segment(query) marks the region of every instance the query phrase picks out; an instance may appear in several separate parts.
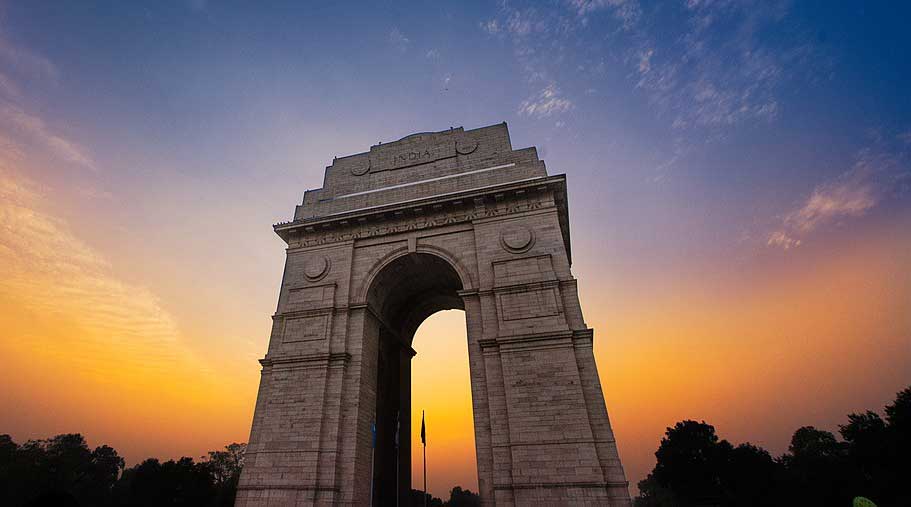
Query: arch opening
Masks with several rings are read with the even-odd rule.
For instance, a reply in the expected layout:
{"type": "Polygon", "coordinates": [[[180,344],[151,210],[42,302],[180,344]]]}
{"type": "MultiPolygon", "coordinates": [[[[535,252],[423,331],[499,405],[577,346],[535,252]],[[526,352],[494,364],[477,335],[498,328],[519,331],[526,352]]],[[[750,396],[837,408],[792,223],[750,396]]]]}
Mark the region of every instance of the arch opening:
{"type": "Polygon", "coordinates": [[[437,255],[425,253],[409,253],[393,260],[379,270],[371,282],[367,292],[369,334],[376,337],[376,401],[375,412],[376,438],[373,459],[373,505],[395,505],[398,496],[398,505],[410,506],[411,484],[411,360],[416,354],[412,346],[415,333],[422,322],[433,314],[443,310],[464,309],[462,300],[458,293],[463,287],[462,279],[450,262],[437,255]]]}
{"type": "Polygon", "coordinates": [[[465,312],[460,310],[444,310],[429,316],[420,326],[415,334],[413,347],[418,353],[412,361],[411,413],[412,432],[412,482],[414,489],[421,490],[424,481],[423,454],[420,431],[422,419],[422,411],[426,411],[427,444],[426,451],[428,493],[445,500],[454,486],[478,492],[478,476],[469,355],[465,312]]]}
{"type": "Polygon", "coordinates": [[[463,288],[460,276],[447,260],[435,255],[426,253],[409,253],[394,260],[382,268],[372,281],[367,294],[367,305],[380,322],[404,344],[410,346],[415,332],[420,324],[429,316],[441,310],[456,309],[464,309],[462,301],[457,292],[463,288]]]}

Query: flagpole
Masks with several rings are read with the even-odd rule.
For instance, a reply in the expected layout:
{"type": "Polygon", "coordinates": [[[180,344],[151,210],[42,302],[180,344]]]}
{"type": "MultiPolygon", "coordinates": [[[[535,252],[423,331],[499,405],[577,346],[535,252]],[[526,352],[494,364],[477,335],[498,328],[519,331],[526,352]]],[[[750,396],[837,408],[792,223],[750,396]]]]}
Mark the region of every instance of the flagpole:
{"type": "Polygon", "coordinates": [[[424,412],[422,409],[422,433],[421,431],[423,450],[423,483],[424,503],[424,507],[427,507],[427,478],[426,455],[426,444],[425,421],[424,412]]]}

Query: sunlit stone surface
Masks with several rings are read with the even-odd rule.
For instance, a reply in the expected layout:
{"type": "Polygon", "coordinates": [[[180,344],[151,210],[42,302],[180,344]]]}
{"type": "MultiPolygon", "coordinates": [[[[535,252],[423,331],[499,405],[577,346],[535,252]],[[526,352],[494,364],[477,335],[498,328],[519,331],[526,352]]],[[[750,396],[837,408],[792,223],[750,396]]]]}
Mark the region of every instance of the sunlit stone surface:
{"type": "Polygon", "coordinates": [[[373,146],[369,152],[338,158],[327,168],[323,188],[306,192],[291,221],[274,227],[288,245],[286,266],[260,385],[246,461],[237,496],[237,506],[324,505],[395,505],[397,489],[401,505],[408,505],[411,485],[410,370],[412,336],[424,318],[442,309],[464,308],[466,316],[480,494],[485,505],[630,505],[627,483],[607,414],[592,351],[593,332],[585,325],[570,267],[570,245],[565,176],[549,176],[534,147],[513,151],[505,123],[468,131],[459,129],[411,135],[395,142],[373,146]],[[396,421],[400,415],[400,446],[396,449],[396,421]],[[375,423],[377,436],[374,450],[372,428],[375,423]]]}

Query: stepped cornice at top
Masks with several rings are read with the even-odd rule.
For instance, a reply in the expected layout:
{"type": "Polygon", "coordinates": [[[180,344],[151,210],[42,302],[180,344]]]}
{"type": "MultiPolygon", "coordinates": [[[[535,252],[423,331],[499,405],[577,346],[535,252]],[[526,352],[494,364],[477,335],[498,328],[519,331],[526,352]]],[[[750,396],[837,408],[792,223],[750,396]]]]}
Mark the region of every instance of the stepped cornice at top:
{"type": "Polygon", "coordinates": [[[291,223],[334,216],[348,212],[426,198],[476,188],[489,187],[532,178],[548,176],[545,165],[538,157],[535,147],[514,150],[511,144],[507,125],[503,123],[466,131],[461,127],[442,131],[411,134],[393,142],[374,145],[366,152],[336,158],[326,169],[322,188],[306,191],[301,205],[297,206],[291,223]]]}

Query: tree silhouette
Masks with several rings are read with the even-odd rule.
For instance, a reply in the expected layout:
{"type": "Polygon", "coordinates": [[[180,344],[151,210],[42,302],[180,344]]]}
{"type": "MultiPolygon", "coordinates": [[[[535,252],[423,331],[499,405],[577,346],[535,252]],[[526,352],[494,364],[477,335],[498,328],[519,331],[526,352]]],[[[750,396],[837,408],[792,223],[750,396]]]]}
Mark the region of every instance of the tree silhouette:
{"type": "Polygon", "coordinates": [[[886,418],[891,428],[895,430],[903,433],[906,438],[911,432],[911,386],[897,393],[896,399],[892,404],[885,406],[886,418]]]}
{"type": "Polygon", "coordinates": [[[440,498],[434,497],[430,493],[425,493],[419,490],[411,489],[411,501],[410,505],[413,507],[424,507],[425,503],[425,496],[426,498],[426,503],[427,507],[443,507],[444,503],[440,498]]]}
{"type": "Polygon", "coordinates": [[[16,507],[63,506],[136,507],[168,505],[173,506],[233,506],[238,478],[242,467],[246,444],[231,444],[222,451],[210,451],[208,460],[196,463],[189,457],[162,463],[156,459],[149,459],[129,469],[124,470],[124,461],[113,448],[103,445],[90,451],[83,437],[77,434],[62,434],[46,440],[30,440],[18,446],[9,435],[0,435],[0,505],[16,507]]]}
{"type": "Polygon", "coordinates": [[[176,461],[172,460],[162,463],[155,459],[148,459],[131,469],[126,470],[119,486],[120,491],[119,504],[139,507],[168,506],[198,506],[211,505],[216,493],[213,477],[208,467],[203,463],[194,463],[192,458],[184,457],[176,461]]]}
{"type": "Polygon", "coordinates": [[[726,441],[720,441],[715,433],[714,427],[704,422],[685,420],[676,424],[672,429],[668,427],[656,453],[657,462],[653,472],[639,485],[643,497],[656,503],[646,502],[642,505],[667,505],[666,501],[681,506],[696,505],[712,505],[720,502],[722,495],[721,471],[732,446],[726,441]]]}
{"type": "Polygon", "coordinates": [[[444,501],[440,498],[434,497],[428,493],[425,495],[422,491],[411,489],[411,507],[423,507],[426,495],[427,507],[479,507],[481,504],[479,495],[469,490],[456,485],[450,491],[450,496],[448,500],[444,501]]]}
{"type": "Polygon", "coordinates": [[[247,443],[233,443],[226,446],[224,451],[212,451],[208,453],[208,464],[217,483],[223,483],[239,476],[244,464],[244,459],[247,443]]]}
{"type": "Polygon", "coordinates": [[[848,458],[847,445],[838,441],[832,433],[808,426],[797,429],[793,436],[789,448],[789,453],[780,458],[787,471],[787,492],[791,501],[805,505],[825,505],[850,504],[853,496],[852,492],[858,491],[856,476],[848,458]]]}
{"type": "Polygon", "coordinates": [[[733,506],[770,506],[781,504],[774,496],[777,481],[781,479],[781,468],[766,450],[749,443],[743,443],[725,453],[725,461],[719,475],[721,479],[723,504],[733,506]]]}
{"type": "Polygon", "coordinates": [[[911,452],[911,387],[897,393],[895,401],[885,407],[885,421],[873,411],[849,415],[847,424],[840,426],[841,441],[832,433],[809,426],[799,428],[793,435],[787,453],[775,460],[764,449],[748,443],[733,447],[726,441],[719,439],[712,426],[704,422],[682,421],[667,430],[656,453],[657,462],[652,472],[639,484],[640,496],[635,500],[638,507],[715,505],[730,506],[803,505],[808,506],[851,505],[853,497],[862,496],[872,499],[881,507],[911,505],[911,494],[904,484],[911,475],[911,467],[907,458],[911,452]]]}
{"type": "Polygon", "coordinates": [[[907,478],[911,476],[911,463],[908,458],[911,454],[911,386],[897,393],[895,401],[885,407],[885,428],[881,430],[875,422],[865,419],[853,424],[849,423],[850,440],[846,434],[845,439],[850,441],[852,453],[858,453],[861,467],[868,476],[872,491],[871,495],[882,495],[878,498],[894,500],[894,503],[880,503],[880,505],[911,505],[911,492],[906,486],[907,478]],[[878,442],[877,437],[882,430],[882,436],[878,442]]]}
{"type": "Polygon", "coordinates": [[[112,489],[125,462],[109,446],[100,446],[91,452],[80,434],[62,434],[46,440],[31,440],[18,447],[7,434],[0,437],[0,505],[58,505],[65,504],[105,506],[109,504],[112,489]]]}
{"type": "Polygon", "coordinates": [[[448,507],[480,507],[480,498],[478,494],[474,493],[467,489],[463,489],[459,486],[454,486],[450,492],[450,498],[444,505],[448,507]]]}
{"type": "Polygon", "coordinates": [[[889,496],[888,487],[896,478],[892,472],[892,468],[890,456],[892,452],[885,422],[876,412],[868,411],[862,414],[850,414],[848,424],[839,427],[839,431],[846,444],[847,455],[856,471],[854,478],[857,488],[864,491],[864,496],[872,498],[885,498],[889,496]]]}

